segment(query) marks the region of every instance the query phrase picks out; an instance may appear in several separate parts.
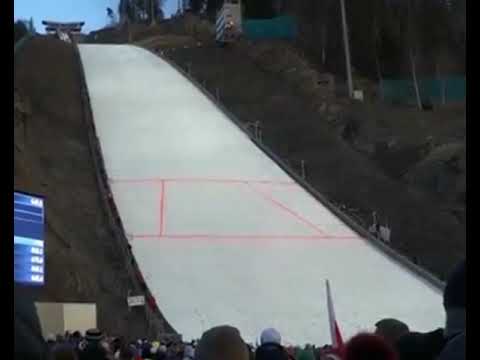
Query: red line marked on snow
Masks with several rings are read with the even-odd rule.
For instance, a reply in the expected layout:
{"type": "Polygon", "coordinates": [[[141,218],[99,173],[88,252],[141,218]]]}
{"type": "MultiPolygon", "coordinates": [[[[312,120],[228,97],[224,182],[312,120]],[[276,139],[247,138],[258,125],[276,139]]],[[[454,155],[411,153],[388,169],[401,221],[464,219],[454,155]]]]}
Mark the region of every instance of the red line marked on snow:
{"type": "Polygon", "coordinates": [[[195,182],[199,183],[203,182],[212,183],[222,183],[226,184],[230,183],[235,184],[245,184],[250,183],[271,185],[275,185],[292,186],[297,184],[293,181],[259,180],[247,179],[215,178],[129,178],[117,179],[110,179],[110,183],[119,183],[117,184],[126,183],[150,183],[171,182],[175,183],[186,182],[195,182]]]}
{"type": "Polygon", "coordinates": [[[162,235],[164,234],[165,224],[165,202],[166,194],[165,189],[166,191],[165,181],[162,181],[161,184],[161,188],[160,207],[160,235],[162,235]]]}
{"type": "Polygon", "coordinates": [[[314,235],[310,236],[306,235],[241,235],[227,234],[223,235],[217,234],[164,234],[166,235],[153,234],[149,235],[145,234],[133,235],[133,239],[162,239],[185,240],[226,240],[230,239],[247,240],[319,240],[324,240],[337,239],[341,240],[360,239],[360,237],[356,235],[337,236],[319,235],[314,235]]]}
{"type": "Polygon", "coordinates": [[[134,235],[130,235],[135,239],[148,239],[161,238],[165,235],[157,234],[136,234],[134,235]]]}
{"type": "Polygon", "coordinates": [[[297,236],[293,235],[284,235],[286,236],[278,235],[230,235],[228,234],[224,235],[202,234],[184,234],[186,235],[180,234],[182,235],[165,235],[164,238],[175,239],[179,239],[179,240],[183,239],[187,240],[192,239],[226,239],[230,238],[235,239],[250,239],[254,240],[259,239],[318,239],[320,236],[315,236],[301,235],[297,236]]]}
{"type": "Polygon", "coordinates": [[[360,239],[359,235],[329,235],[312,223],[285,205],[273,198],[273,195],[254,187],[253,184],[258,185],[267,185],[274,186],[279,185],[286,189],[298,189],[293,185],[298,185],[294,182],[288,181],[249,180],[233,179],[193,178],[145,178],[141,179],[121,179],[109,180],[114,183],[145,183],[160,184],[161,188],[160,201],[160,234],[141,234],[131,235],[135,239],[190,239],[223,240],[234,239],[243,240],[282,239],[302,240],[343,239],[360,239]],[[233,184],[241,184],[249,186],[256,193],[282,210],[316,231],[320,235],[234,235],[228,234],[224,235],[212,234],[185,234],[169,235],[165,234],[165,226],[166,190],[168,182],[174,183],[177,182],[203,182],[233,184]]]}
{"type": "Polygon", "coordinates": [[[284,211],[288,213],[299,221],[303,223],[322,235],[326,235],[324,231],[319,228],[314,224],[306,219],[302,216],[283,204],[273,198],[271,195],[264,192],[248,184],[251,189],[259,194],[265,199],[272,203],[284,211]]]}

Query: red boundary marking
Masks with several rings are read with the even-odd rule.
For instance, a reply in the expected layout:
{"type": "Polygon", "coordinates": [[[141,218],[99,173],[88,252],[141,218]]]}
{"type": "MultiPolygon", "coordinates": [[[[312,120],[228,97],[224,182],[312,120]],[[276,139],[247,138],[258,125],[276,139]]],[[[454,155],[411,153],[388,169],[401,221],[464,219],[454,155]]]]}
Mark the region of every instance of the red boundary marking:
{"type": "Polygon", "coordinates": [[[360,239],[358,235],[344,236],[314,235],[310,236],[306,235],[239,235],[227,234],[223,235],[215,234],[184,234],[172,235],[166,234],[161,236],[157,234],[141,234],[137,235],[132,235],[134,239],[169,239],[190,240],[201,239],[210,240],[223,239],[256,240],[283,239],[287,240],[291,239],[296,240],[319,240],[326,239],[324,240],[333,239],[360,239]]]}
{"type": "Polygon", "coordinates": [[[160,183],[161,190],[160,199],[160,234],[143,234],[131,235],[135,239],[203,239],[207,240],[224,239],[243,239],[247,240],[278,239],[306,240],[329,239],[356,239],[361,238],[357,235],[351,235],[341,236],[329,235],[312,223],[285,205],[272,197],[272,195],[252,186],[252,184],[275,185],[292,186],[297,184],[295,182],[287,181],[274,181],[227,179],[199,178],[180,178],[176,179],[172,178],[168,179],[156,178],[146,178],[142,179],[123,179],[111,180],[111,182],[124,183],[160,183]],[[246,185],[263,198],[274,205],[317,232],[319,235],[236,235],[228,234],[224,235],[214,234],[176,234],[171,235],[165,234],[165,218],[166,188],[167,182],[206,182],[219,183],[242,184],[246,185]]]}
{"type": "Polygon", "coordinates": [[[165,223],[165,206],[166,190],[165,181],[161,181],[161,186],[160,205],[160,235],[161,237],[164,233],[165,223]]]}
{"type": "Polygon", "coordinates": [[[131,184],[140,183],[149,183],[172,182],[200,182],[223,183],[231,183],[244,184],[253,183],[257,184],[293,186],[297,184],[292,181],[283,181],[261,180],[237,179],[231,179],[227,178],[223,179],[209,178],[147,178],[129,179],[125,178],[123,179],[110,179],[110,183],[133,183],[131,184]]]}
{"type": "Polygon", "coordinates": [[[256,188],[249,184],[247,184],[253,191],[257,193],[265,199],[289,214],[301,222],[322,235],[325,235],[325,232],[309,221],[291,209],[280,202],[274,199],[271,195],[266,193],[263,191],[256,188]]]}

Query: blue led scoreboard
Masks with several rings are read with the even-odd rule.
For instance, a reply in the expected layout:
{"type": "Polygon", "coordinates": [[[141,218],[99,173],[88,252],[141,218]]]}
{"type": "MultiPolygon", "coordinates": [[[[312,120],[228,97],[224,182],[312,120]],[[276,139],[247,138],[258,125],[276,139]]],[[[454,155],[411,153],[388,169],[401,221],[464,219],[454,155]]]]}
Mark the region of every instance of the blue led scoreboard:
{"type": "Polygon", "coordinates": [[[44,201],[43,197],[14,191],[14,282],[26,285],[44,285],[45,262],[44,229],[45,216],[44,201]]]}

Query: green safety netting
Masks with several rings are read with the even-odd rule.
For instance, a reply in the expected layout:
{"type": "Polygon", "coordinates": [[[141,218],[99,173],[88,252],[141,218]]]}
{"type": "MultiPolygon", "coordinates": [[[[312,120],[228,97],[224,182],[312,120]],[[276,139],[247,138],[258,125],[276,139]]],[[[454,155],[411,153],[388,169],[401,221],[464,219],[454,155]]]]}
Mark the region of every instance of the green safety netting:
{"type": "Polygon", "coordinates": [[[297,33],[297,27],[295,19],[290,16],[282,16],[270,19],[243,19],[243,32],[246,37],[252,40],[269,39],[294,39],[297,33]]]}
{"type": "MultiPolygon", "coordinates": [[[[423,102],[428,101],[434,104],[438,104],[442,103],[444,98],[447,103],[465,101],[466,95],[466,78],[463,76],[450,76],[442,78],[423,78],[418,80],[420,95],[423,102]]],[[[392,103],[416,103],[415,91],[413,81],[409,80],[399,80],[387,79],[382,82],[381,89],[384,101],[392,103]]]]}

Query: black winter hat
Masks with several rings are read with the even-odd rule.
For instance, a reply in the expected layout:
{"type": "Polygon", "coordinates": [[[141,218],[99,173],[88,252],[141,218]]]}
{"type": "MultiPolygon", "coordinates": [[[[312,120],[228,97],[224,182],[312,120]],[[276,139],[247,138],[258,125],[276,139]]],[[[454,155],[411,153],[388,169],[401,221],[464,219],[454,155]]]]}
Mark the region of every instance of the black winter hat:
{"type": "Polygon", "coordinates": [[[444,292],[443,298],[443,302],[445,309],[465,309],[466,307],[466,260],[463,260],[456,266],[449,276],[444,292]]]}
{"type": "Polygon", "coordinates": [[[438,329],[431,332],[425,333],[411,332],[403,336],[396,342],[395,346],[400,360],[417,360],[436,359],[441,352],[446,342],[443,329],[438,329]]]}
{"type": "Polygon", "coordinates": [[[90,329],[86,331],[86,333],[85,337],[87,341],[99,341],[103,339],[103,334],[100,330],[96,329],[90,329]]]}

